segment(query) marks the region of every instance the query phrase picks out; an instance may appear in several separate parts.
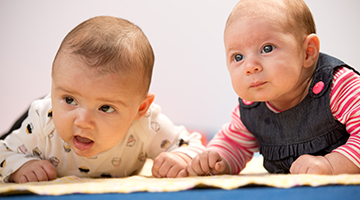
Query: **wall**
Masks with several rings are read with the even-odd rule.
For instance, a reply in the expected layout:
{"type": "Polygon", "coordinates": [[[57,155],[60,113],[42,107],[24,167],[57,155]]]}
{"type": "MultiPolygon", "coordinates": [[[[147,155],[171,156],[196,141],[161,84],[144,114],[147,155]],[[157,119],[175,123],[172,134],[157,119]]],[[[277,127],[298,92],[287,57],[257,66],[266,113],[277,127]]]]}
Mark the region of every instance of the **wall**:
{"type": "MultiPolygon", "coordinates": [[[[42,0],[23,1],[19,0],[0,0],[0,103],[0,134],[8,130],[16,118],[20,116],[27,108],[31,101],[48,93],[50,89],[50,71],[53,58],[64,36],[74,27],[81,22],[91,17],[99,15],[110,15],[125,18],[140,26],[148,37],[154,49],[156,58],[153,80],[151,89],[156,95],[156,103],[160,104],[164,113],[176,123],[185,125],[189,128],[201,130],[213,134],[225,123],[229,121],[232,109],[236,106],[237,98],[231,87],[230,79],[226,68],[223,41],[223,30],[227,17],[237,0],[216,1],[212,0],[183,0],[179,1],[159,0],[148,1],[144,0],[106,0],[102,1],[92,0],[56,0],[52,1],[42,0]]],[[[356,68],[360,70],[360,62],[357,58],[357,51],[360,46],[360,11],[360,1],[348,0],[341,1],[335,0],[306,0],[313,13],[317,26],[318,34],[321,40],[321,51],[337,56],[356,68]]]]}

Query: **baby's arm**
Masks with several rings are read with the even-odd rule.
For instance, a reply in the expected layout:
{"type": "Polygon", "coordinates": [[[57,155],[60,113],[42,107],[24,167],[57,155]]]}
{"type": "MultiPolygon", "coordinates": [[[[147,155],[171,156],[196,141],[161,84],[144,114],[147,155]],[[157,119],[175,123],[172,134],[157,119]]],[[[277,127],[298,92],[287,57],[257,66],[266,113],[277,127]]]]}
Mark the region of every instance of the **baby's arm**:
{"type": "Polygon", "coordinates": [[[232,113],[232,119],[230,123],[224,125],[220,131],[214,136],[207,146],[206,151],[195,157],[187,169],[190,175],[225,174],[238,174],[244,168],[246,164],[253,156],[253,152],[258,151],[258,145],[256,140],[253,135],[249,132],[243,124],[240,118],[239,105],[237,105],[232,113]]]}
{"type": "Polygon", "coordinates": [[[154,160],[152,169],[152,173],[154,177],[160,178],[165,177],[169,178],[182,177],[186,177],[188,174],[186,170],[187,165],[192,159],[194,157],[199,153],[203,151],[205,147],[201,144],[201,135],[196,132],[190,134],[186,129],[182,127],[178,127],[174,133],[178,139],[174,140],[178,142],[173,143],[166,152],[161,152],[154,160]]]}
{"type": "MultiPolygon", "coordinates": [[[[21,183],[39,181],[45,181],[53,179],[53,176],[55,169],[49,161],[42,160],[38,157],[33,156],[29,150],[27,150],[31,148],[31,142],[35,143],[35,140],[30,140],[30,136],[25,133],[25,135],[18,132],[14,132],[7,136],[5,141],[0,140],[0,158],[1,162],[0,173],[2,174],[4,182],[14,182],[21,183]],[[46,176],[51,179],[46,179],[40,171],[42,168],[50,176],[46,176]],[[23,138],[29,139],[27,140],[30,141],[29,145],[25,146],[23,138]]],[[[56,177],[56,171],[55,173],[55,179],[56,177]]]]}
{"type": "Polygon", "coordinates": [[[346,174],[360,173],[360,169],[351,161],[346,157],[339,153],[333,152],[323,156],[302,155],[298,159],[294,161],[290,169],[290,173],[295,174],[330,174],[328,175],[335,174],[343,174],[348,173],[346,174]]]}
{"type": "Polygon", "coordinates": [[[333,116],[346,126],[346,129],[350,136],[345,144],[339,147],[329,154],[325,156],[329,160],[333,167],[336,174],[341,173],[354,173],[356,170],[359,174],[360,164],[360,158],[359,154],[360,150],[360,89],[360,76],[351,70],[346,68],[341,68],[335,71],[331,94],[330,103],[331,109],[333,116]]]}
{"type": "MultiPolygon", "coordinates": [[[[48,115],[48,111],[51,107],[51,101],[40,100],[32,103],[28,113],[28,117],[23,121],[21,127],[14,131],[3,140],[0,140],[0,173],[2,176],[4,182],[12,181],[19,182],[23,182],[45,180],[42,173],[40,172],[43,168],[47,175],[47,180],[53,179],[54,175],[54,167],[49,165],[49,161],[46,161],[43,153],[46,145],[46,136],[43,130],[44,126],[49,118],[48,115]],[[36,175],[37,179],[32,178],[36,175]]],[[[52,129],[47,129],[49,133],[52,129]]]]}
{"type": "Polygon", "coordinates": [[[220,155],[220,154],[215,151],[206,151],[196,156],[189,164],[187,168],[187,172],[188,172],[190,176],[205,175],[210,175],[229,174],[230,172],[229,166],[228,164],[220,155]]]}
{"type": "Polygon", "coordinates": [[[10,175],[9,180],[11,182],[23,183],[30,182],[48,181],[53,180],[57,178],[57,174],[55,168],[49,161],[45,160],[33,160],[29,161],[23,165],[16,171],[10,175]]]}
{"type": "Polygon", "coordinates": [[[318,156],[302,155],[293,163],[290,169],[290,173],[306,173],[329,174],[354,173],[360,173],[360,160],[359,156],[360,148],[360,134],[359,130],[360,126],[360,77],[353,71],[344,67],[337,69],[334,73],[333,83],[331,87],[331,95],[330,102],[331,110],[335,118],[345,125],[350,137],[346,143],[325,156],[318,156]]]}
{"type": "Polygon", "coordinates": [[[182,126],[176,126],[164,115],[160,113],[160,108],[157,104],[152,104],[145,118],[139,120],[144,120],[143,123],[150,123],[151,129],[148,130],[148,137],[145,143],[145,149],[147,157],[154,159],[152,170],[153,177],[161,178],[166,177],[170,178],[187,176],[186,168],[191,159],[199,153],[203,152],[205,148],[202,144],[201,138],[201,134],[196,132],[190,133],[182,126]]]}

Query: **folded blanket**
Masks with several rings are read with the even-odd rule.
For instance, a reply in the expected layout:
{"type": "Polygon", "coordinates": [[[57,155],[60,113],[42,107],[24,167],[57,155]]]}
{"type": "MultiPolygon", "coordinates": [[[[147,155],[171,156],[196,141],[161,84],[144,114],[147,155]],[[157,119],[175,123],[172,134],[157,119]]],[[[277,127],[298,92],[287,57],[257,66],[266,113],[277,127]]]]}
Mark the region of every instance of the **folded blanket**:
{"type": "Polygon", "coordinates": [[[59,178],[53,181],[21,184],[11,183],[0,183],[0,195],[4,195],[26,193],[33,193],[41,195],[60,195],[76,193],[122,193],[141,192],[145,191],[150,192],[171,192],[191,189],[197,187],[214,187],[228,190],[250,185],[257,185],[282,188],[288,188],[298,186],[317,186],[339,184],[345,185],[352,184],[360,184],[360,175],[338,175],[334,176],[324,175],[281,175],[269,174],[260,166],[261,158],[257,158],[246,166],[247,169],[238,175],[224,175],[218,176],[196,177],[179,178],[175,179],[165,178],[159,179],[149,176],[151,167],[151,163],[146,165],[141,175],[124,178],[114,178],[102,179],[82,178],[70,176],[59,178]]]}

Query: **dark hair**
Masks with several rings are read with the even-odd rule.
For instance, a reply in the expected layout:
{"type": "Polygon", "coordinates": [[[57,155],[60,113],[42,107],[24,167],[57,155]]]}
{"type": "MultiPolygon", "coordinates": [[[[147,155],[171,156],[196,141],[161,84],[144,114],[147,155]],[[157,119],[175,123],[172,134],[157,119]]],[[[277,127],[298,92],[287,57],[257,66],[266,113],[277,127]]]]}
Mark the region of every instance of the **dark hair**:
{"type": "Polygon", "coordinates": [[[54,63],[59,53],[65,51],[69,51],[73,54],[80,55],[86,64],[90,66],[99,68],[99,72],[105,73],[108,72],[136,73],[140,77],[139,80],[143,82],[142,88],[146,91],[140,91],[147,93],[150,86],[154,62],[154,54],[151,46],[147,38],[141,29],[134,24],[124,19],[107,16],[100,16],[91,18],[83,22],[70,31],[63,40],[57,53],[54,60],[54,63]]]}

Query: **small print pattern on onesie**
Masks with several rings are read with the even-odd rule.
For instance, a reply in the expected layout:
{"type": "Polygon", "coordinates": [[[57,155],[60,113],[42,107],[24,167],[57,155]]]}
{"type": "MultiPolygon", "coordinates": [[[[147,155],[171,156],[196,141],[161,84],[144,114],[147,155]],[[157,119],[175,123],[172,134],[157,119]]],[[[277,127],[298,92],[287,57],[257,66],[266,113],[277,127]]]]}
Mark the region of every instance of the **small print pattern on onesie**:
{"type": "Polygon", "coordinates": [[[127,144],[126,145],[130,147],[134,146],[136,142],[136,140],[133,135],[130,135],[127,141],[127,144]]]}

